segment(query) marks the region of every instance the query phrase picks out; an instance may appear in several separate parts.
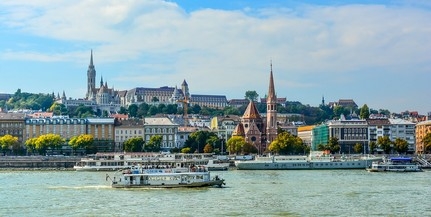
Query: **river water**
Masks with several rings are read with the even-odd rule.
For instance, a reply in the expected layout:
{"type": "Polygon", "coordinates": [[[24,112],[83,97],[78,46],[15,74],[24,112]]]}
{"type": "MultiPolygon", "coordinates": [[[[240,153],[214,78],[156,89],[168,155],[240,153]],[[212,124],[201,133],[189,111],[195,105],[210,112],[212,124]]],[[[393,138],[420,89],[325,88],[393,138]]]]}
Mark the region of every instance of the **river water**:
{"type": "Polygon", "coordinates": [[[164,216],[310,216],[431,216],[431,204],[429,200],[431,193],[431,171],[412,173],[370,173],[364,170],[342,170],[262,171],[251,171],[231,170],[211,173],[223,177],[226,181],[226,186],[222,188],[176,189],[113,189],[109,187],[109,182],[105,181],[106,172],[44,171],[0,171],[0,216],[164,216]]]}

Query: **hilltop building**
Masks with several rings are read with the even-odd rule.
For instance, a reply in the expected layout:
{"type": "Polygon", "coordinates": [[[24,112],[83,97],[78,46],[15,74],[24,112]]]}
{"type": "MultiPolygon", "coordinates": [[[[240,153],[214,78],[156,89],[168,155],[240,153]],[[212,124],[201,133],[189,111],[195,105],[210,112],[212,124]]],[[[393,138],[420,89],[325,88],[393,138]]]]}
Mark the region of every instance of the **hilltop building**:
{"type": "Polygon", "coordinates": [[[95,67],[93,61],[93,52],[91,51],[90,61],[87,72],[87,91],[86,95],[84,99],[67,99],[66,95],[64,90],[61,99],[58,95],[56,102],[63,104],[67,107],[76,107],[82,105],[92,107],[94,111],[100,111],[101,113],[105,111],[109,114],[115,113],[120,110],[121,102],[120,98],[120,94],[124,94],[122,92],[114,90],[114,88],[109,88],[108,83],[103,81],[103,77],[101,75],[100,86],[96,88],[96,72],[95,67]]]}

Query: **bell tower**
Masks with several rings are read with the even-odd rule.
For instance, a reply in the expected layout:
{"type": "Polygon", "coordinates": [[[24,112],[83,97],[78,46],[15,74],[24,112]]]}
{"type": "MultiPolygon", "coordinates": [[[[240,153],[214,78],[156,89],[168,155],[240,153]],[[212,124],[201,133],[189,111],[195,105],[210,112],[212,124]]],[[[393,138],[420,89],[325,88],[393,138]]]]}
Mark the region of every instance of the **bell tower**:
{"type": "Polygon", "coordinates": [[[266,132],[266,137],[268,144],[275,140],[277,136],[277,97],[276,97],[274,84],[272,66],[272,62],[271,60],[270,68],[270,72],[269,87],[267,99],[267,111],[266,132]]]}

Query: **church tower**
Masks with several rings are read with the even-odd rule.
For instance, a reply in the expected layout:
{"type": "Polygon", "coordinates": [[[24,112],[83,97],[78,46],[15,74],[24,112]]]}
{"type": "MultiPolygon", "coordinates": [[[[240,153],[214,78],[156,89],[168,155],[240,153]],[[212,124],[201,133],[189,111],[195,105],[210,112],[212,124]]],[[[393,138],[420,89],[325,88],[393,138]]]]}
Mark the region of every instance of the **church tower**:
{"type": "Polygon", "coordinates": [[[86,99],[90,99],[92,97],[95,86],[96,72],[95,68],[93,64],[93,56],[92,51],[91,49],[91,54],[90,63],[88,67],[87,74],[87,90],[86,99]]]}
{"type": "Polygon", "coordinates": [[[269,87],[267,99],[267,111],[266,130],[266,134],[268,145],[273,141],[276,139],[277,135],[277,97],[276,97],[274,84],[272,67],[272,63],[271,61],[270,68],[270,74],[269,87]]]}
{"type": "Polygon", "coordinates": [[[182,87],[182,91],[184,96],[184,99],[190,100],[190,96],[189,89],[188,85],[185,79],[184,80],[181,86],[182,87]]]}

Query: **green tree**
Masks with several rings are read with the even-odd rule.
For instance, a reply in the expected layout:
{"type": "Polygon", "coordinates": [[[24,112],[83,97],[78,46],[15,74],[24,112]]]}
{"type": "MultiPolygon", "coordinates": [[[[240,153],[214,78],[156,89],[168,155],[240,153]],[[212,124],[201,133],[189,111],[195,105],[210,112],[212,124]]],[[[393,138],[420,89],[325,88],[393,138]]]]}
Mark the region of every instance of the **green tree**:
{"type": "Polygon", "coordinates": [[[400,154],[407,153],[409,146],[408,142],[404,139],[400,138],[396,138],[393,144],[394,144],[394,149],[400,154]]]}
{"type": "Polygon", "coordinates": [[[51,106],[48,110],[52,112],[53,112],[54,115],[58,115],[69,114],[68,110],[64,104],[61,104],[56,102],[51,105],[51,106]]]}
{"type": "Polygon", "coordinates": [[[389,154],[391,152],[392,148],[392,142],[388,136],[382,136],[384,137],[379,137],[377,141],[378,146],[382,149],[383,149],[383,150],[385,154],[389,154]]]}
{"type": "Polygon", "coordinates": [[[243,147],[243,151],[245,154],[249,154],[251,153],[255,154],[259,152],[258,151],[257,147],[254,146],[254,145],[247,142],[246,142],[243,147]]]}
{"type": "Polygon", "coordinates": [[[71,112],[73,117],[83,118],[92,117],[96,114],[95,113],[92,107],[81,105],[80,105],[72,112],[71,112]]]}
{"type": "Polygon", "coordinates": [[[258,96],[259,96],[257,92],[255,91],[247,90],[249,91],[246,91],[245,95],[245,99],[247,99],[251,101],[257,102],[258,96]]]}
{"type": "Polygon", "coordinates": [[[190,147],[186,147],[181,149],[181,153],[191,153],[191,148],[190,147]]]}
{"type": "Polygon", "coordinates": [[[149,110],[150,106],[146,103],[143,103],[139,104],[137,112],[137,117],[142,118],[143,118],[149,114],[149,110]]]}
{"type": "Polygon", "coordinates": [[[25,143],[25,144],[27,148],[27,149],[31,151],[31,153],[36,153],[37,149],[36,148],[36,144],[37,138],[29,138],[25,143]]]}
{"type": "Polygon", "coordinates": [[[123,145],[124,151],[129,152],[139,152],[143,150],[144,141],[142,137],[132,137],[134,138],[130,138],[125,141],[124,141],[123,145]]]}
{"type": "Polygon", "coordinates": [[[377,147],[378,147],[376,142],[375,141],[371,141],[369,145],[369,149],[370,153],[374,153],[376,151],[377,147]]]}
{"type": "Polygon", "coordinates": [[[228,106],[224,108],[223,111],[224,115],[241,115],[241,114],[238,108],[230,106],[228,106]]]}
{"type": "Polygon", "coordinates": [[[243,149],[244,146],[246,142],[244,138],[240,136],[232,136],[227,142],[226,147],[230,154],[235,154],[242,153],[243,149]]]}
{"type": "Polygon", "coordinates": [[[129,105],[128,109],[129,115],[129,117],[137,117],[138,106],[136,104],[133,104],[129,105]]]}
{"type": "Polygon", "coordinates": [[[220,143],[216,133],[207,131],[198,131],[191,133],[187,140],[186,141],[184,147],[190,147],[192,152],[202,153],[204,148],[206,144],[211,144],[215,147],[218,147],[220,143]]]}
{"type": "Polygon", "coordinates": [[[325,151],[326,150],[326,146],[323,144],[318,144],[317,146],[317,150],[320,151],[325,151]]]}
{"type": "Polygon", "coordinates": [[[353,151],[356,153],[362,153],[363,149],[363,145],[359,143],[356,143],[353,148],[353,151]]]}
{"type": "Polygon", "coordinates": [[[191,107],[190,111],[194,114],[199,114],[202,108],[198,104],[195,104],[191,107]]]}
{"type": "Polygon", "coordinates": [[[128,112],[126,108],[122,106],[121,105],[119,112],[119,114],[124,114],[124,115],[128,114],[128,112]]]}
{"type": "Polygon", "coordinates": [[[157,106],[153,105],[151,105],[148,111],[148,115],[151,116],[156,115],[159,111],[157,106]]]}
{"type": "Polygon", "coordinates": [[[19,143],[18,142],[18,137],[13,136],[8,134],[5,135],[0,137],[0,143],[1,149],[5,150],[9,150],[12,152],[13,152],[17,153],[20,147],[19,143]]]}
{"type": "Polygon", "coordinates": [[[288,132],[281,129],[278,129],[278,134],[276,139],[269,145],[268,149],[269,151],[281,154],[302,154],[308,152],[309,152],[309,150],[304,144],[301,138],[291,134],[288,132]]]}
{"type": "Polygon", "coordinates": [[[74,153],[75,153],[77,149],[83,148],[88,149],[86,148],[91,148],[94,144],[94,137],[90,134],[82,134],[78,136],[73,136],[70,140],[68,144],[72,149],[74,153]]]}
{"type": "Polygon", "coordinates": [[[368,104],[364,104],[360,110],[360,117],[361,119],[365,119],[369,118],[370,114],[370,110],[368,106],[366,105],[368,104]]]}
{"type": "Polygon", "coordinates": [[[160,151],[161,147],[161,146],[163,139],[161,135],[153,135],[150,139],[150,141],[145,145],[144,149],[147,151],[153,152],[157,152],[160,151]]]}
{"type": "Polygon", "coordinates": [[[213,151],[213,146],[210,144],[206,144],[204,147],[203,151],[205,152],[203,153],[212,153],[213,151]]]}
{"type": "Polygon", "coordinates": [[[43,154],[48,149],[58,150],[65,142],[65,141],[60,135],[56,134],[43,134],[45,135],[40,135],[35,141],[33,140],[27,140],[28,145],[26,144],[28,146],[34,146],[34,149],[40,153],[41,154],[43,154]]]}
{"type": "Polygon", "coordinates": [[[325,149],[331,152],[331,153],[335,153],[339,152],[341,148],[338,141],[339,141],[337,137],[330,137],[329,142],[327,146],[327,149],[325,149]]]}

